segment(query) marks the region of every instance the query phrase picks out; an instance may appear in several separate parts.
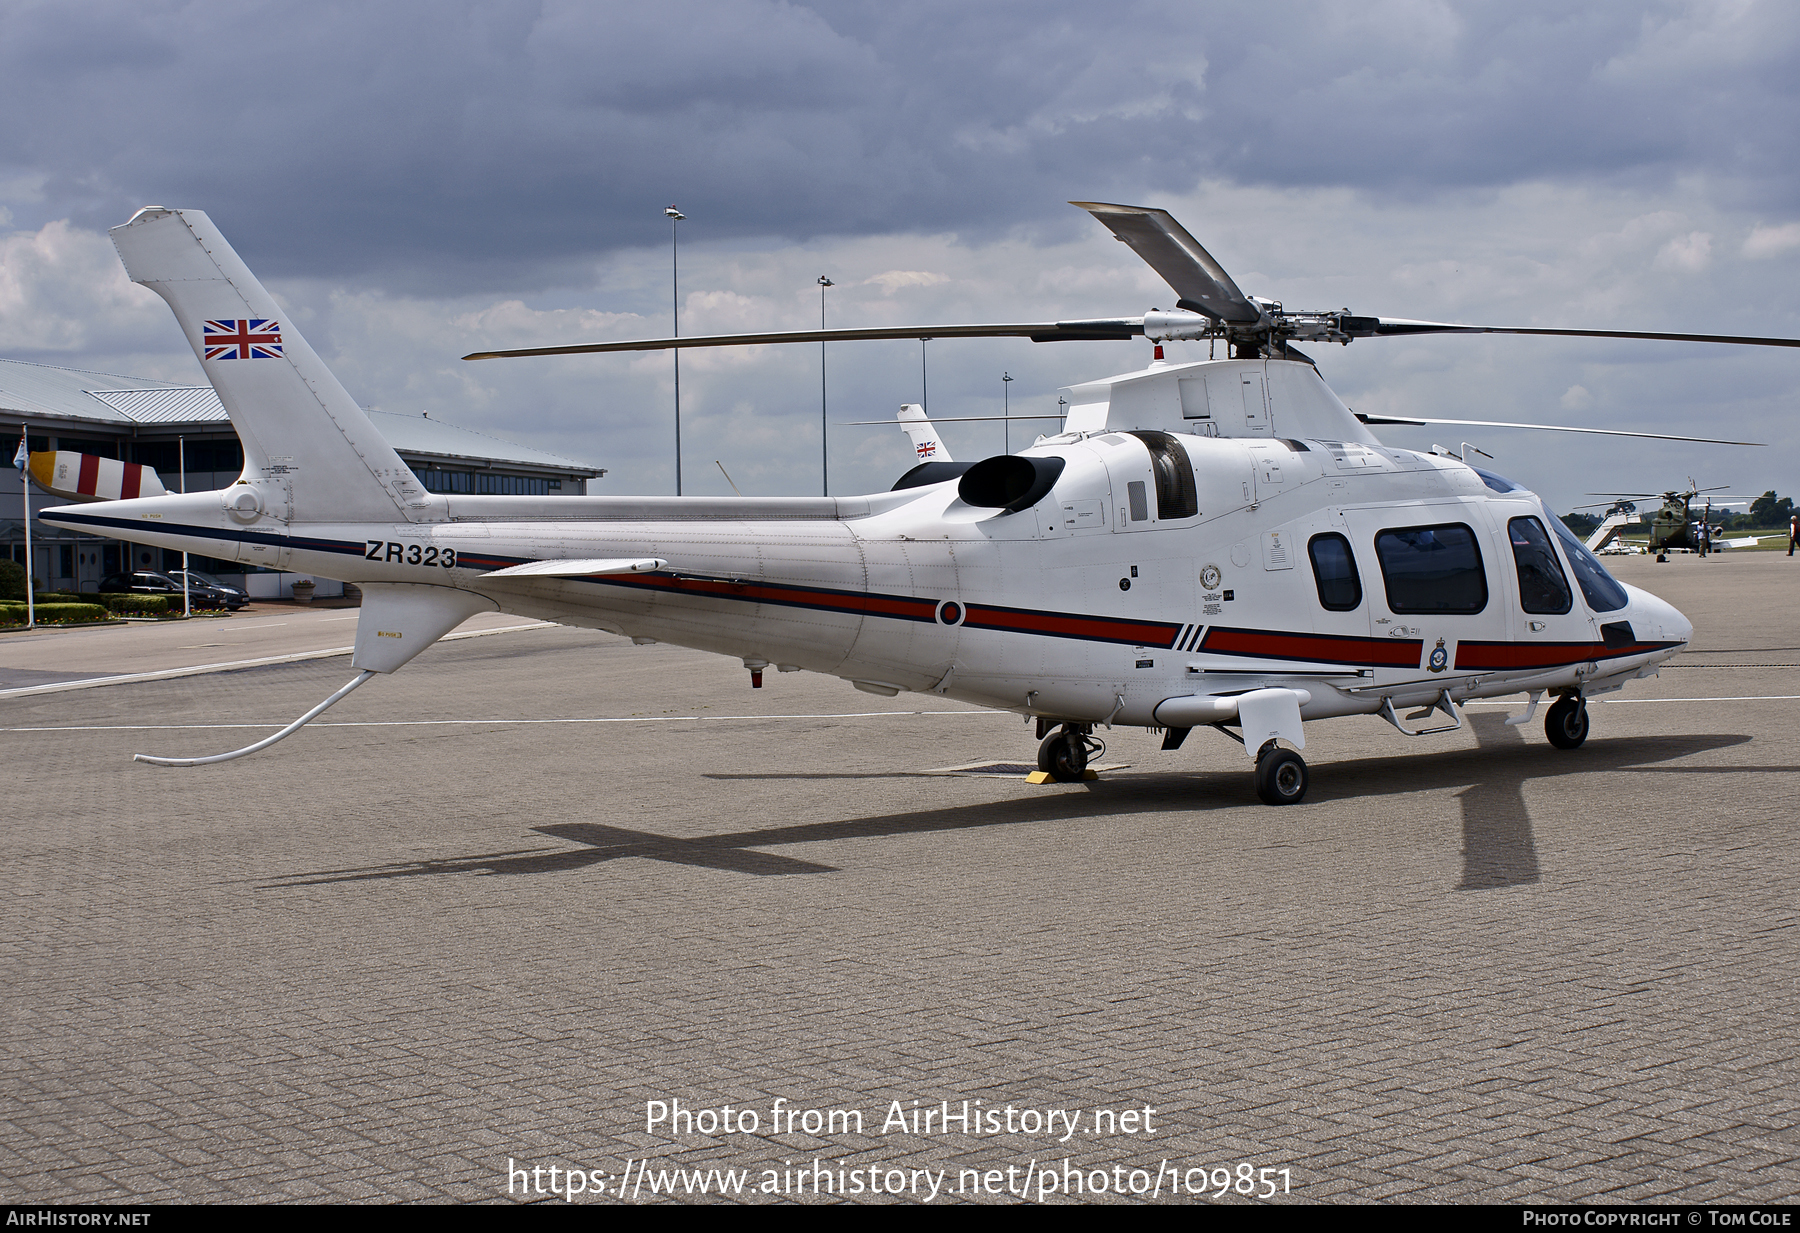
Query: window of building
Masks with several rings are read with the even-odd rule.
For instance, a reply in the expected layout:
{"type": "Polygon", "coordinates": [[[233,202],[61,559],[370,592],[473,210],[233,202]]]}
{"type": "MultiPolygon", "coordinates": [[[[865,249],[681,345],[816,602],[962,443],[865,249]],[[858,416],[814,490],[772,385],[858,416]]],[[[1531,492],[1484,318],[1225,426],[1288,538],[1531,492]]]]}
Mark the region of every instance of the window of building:
{"type": "Polygon", "coordinates": [[[1543,524],[1535,517],[1518,517],[1508,523],[1509,539],[1515,559],[1522,607],[1527,614],[1566,614],[1572,609],[1572,593],[1543,524]]]}
{"type": "Polygon", "coordinates": [[[83,439],[68,437],[58,437],[58,449],[108,458],[118,458],[118,444],[112,440],[83,439]]]}
{"type": "Polygon", "coordinates": [[[132,461],[159,471],[178,473],[182,465],[181,448],[179,442],[139,442],[133,446],[132,461]]]}
{"type": "Polygon", "coordinates": [[[1362,599],[1359,575],[1349,542],[1342,534],[1324,533],[1313,537],[1308,545],[1320,602],[1324,608],[1334,611],[1349,611],[1358,607],[1362,599]]]}
{"type": "Polygon", "coordinates": [[[1485,609],[1488,595],[1484,568],[1475,533],[1464,524],[1444,524],[1431,526],[1382,530],[1375,538],[1375,545],[1385,584],[1389,610],[1397,614],[1474,614],[1485,609]]]}
{"type": "Polygon", "coordinates": [[[483,473],[476,476],[476,493],[481,494],[512,495],[548,495],[548,481],[541,477],[532,477],[483,473]]]}
{"type": "Polygon", "coordinates": [[[469,493],[474,491],[473,474],[465,471],[452,471],[428,468],[419,468],[413,471],[423,487],[428,491],[438,493],[469,493]]]}
{"type": "Polygon", "coordinates": [[[192,472],[241,472],[244,462],[241,443],[234,437],[222,439],[188,440],[185,444],[187,469],[192,472]]]}

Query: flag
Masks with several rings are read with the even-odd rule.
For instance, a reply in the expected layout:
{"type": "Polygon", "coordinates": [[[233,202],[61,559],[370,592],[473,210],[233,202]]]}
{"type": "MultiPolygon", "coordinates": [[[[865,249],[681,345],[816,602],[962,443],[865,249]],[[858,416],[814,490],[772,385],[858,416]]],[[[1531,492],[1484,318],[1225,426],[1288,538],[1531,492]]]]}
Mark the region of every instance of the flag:
{"type": "Polygon", "coordinates": [[[204,358],[210,360],[231,359],[282,358],[283,348],[279,324],[271,319],[205,320],[203,327],[204,358]]]}
{"type": "Polygon", "coordinates": [[[16,468],[23,472],[28,462],[28,437],[22,432],[21,440],[13,461],[16,468]]]}

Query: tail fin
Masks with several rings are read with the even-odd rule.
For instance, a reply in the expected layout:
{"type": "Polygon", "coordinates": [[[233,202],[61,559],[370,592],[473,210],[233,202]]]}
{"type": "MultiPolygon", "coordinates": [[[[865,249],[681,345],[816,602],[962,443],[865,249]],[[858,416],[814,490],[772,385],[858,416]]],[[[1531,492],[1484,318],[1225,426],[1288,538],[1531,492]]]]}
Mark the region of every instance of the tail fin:
{"type": "Polygon", "coordinates": [[[916,404],[903,404],[897,417],[903,430],[911,440],[916,452],[916,462],[947,462],[954,461],[949,451],[939,441],[936,428],[927,417],[923,406],[916,404]]]}
{"type": "Polygon", "coordinates": [[[429,516],[431,501],[408,469],[203,212],[146,207],[110,233],[130,278],[160,295],[170,306],[233,422],[246,456],[243,479],[259,490],[264,509],[279,519],[416,520],[429,516]]]}

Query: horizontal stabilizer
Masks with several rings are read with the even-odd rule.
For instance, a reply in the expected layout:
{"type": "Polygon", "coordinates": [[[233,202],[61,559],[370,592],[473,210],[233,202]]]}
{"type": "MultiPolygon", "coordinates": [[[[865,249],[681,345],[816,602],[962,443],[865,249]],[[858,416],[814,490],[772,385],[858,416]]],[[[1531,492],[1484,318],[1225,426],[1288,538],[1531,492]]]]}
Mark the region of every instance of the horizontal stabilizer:
{"type": "Polygon", "coordinates": [[[79,502],[116,500],[167,495],[155,470],[151,467],[74,451],[59,450],[50,452],[34,452],[29,455],[29,474],[40,488],[55,496],[79,502]]]}
{"type": "Polygon", "coordinates": [[[549,560],[533,562],[489,572],[481,576],[484,581],[506,578],[567,577],[650,572],[668,568],[668,561],[658,558],[549,560]]]}

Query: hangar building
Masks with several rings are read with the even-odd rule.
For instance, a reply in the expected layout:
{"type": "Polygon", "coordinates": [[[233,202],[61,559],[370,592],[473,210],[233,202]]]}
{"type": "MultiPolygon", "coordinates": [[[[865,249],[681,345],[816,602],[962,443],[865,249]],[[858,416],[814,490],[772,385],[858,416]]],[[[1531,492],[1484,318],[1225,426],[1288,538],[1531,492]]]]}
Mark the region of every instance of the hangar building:
{"type": "MultiPolygon", "coordinates": [[[[152,466],[169,492],[182,491],[181,454],[185,447],[187,490],[202,491],[227,487],[239,477],[243,460],[240,443],[216,394],[210,386],[181,386],[154,380],[0,359],[0,434],[10,463],[22,430],[32,452],[71,450],[152,466]]],[[[409,415],[370,410],[370,419],[430,492],[544,495],[583,495],[605,470],[444,422],[425,413],[409,415]]],[[[180,553],[57,529],[33,519],[31,533],[33,568],[42,590],[95,591],[103,577],[129,569],[169,570],[180,566],[180,553]]],[[[24,563],[23,502],[18,472],[9,470],[12,480],[0,480],[0,554],[24,563]]],[[[275,579],[245,578],[247,567],[236,562],[194,559],[193,567],[249,589],[252,595],[281,593],[275,579]]],[[[32,509],[61,502],[33,488],[32,509]]]]}

